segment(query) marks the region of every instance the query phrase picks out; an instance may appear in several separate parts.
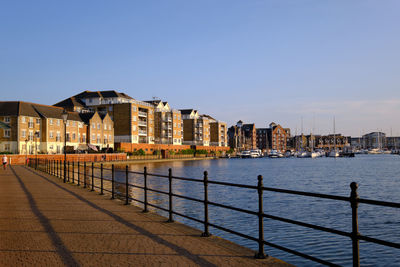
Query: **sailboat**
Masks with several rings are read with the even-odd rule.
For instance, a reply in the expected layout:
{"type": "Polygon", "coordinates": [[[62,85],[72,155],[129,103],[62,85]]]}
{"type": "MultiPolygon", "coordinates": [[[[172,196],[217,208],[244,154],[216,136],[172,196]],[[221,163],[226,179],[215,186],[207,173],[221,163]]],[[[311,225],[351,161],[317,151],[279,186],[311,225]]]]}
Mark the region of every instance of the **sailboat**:
{"type": "Polygon", "coordinates": [[[335,124],[335,116],[334,118],[333,124],[334,136],[334,150],[330,151],[328,155],[328,157],[339,157],[339,152],[337,151],[336,144],[336,139],[335,124]]]}

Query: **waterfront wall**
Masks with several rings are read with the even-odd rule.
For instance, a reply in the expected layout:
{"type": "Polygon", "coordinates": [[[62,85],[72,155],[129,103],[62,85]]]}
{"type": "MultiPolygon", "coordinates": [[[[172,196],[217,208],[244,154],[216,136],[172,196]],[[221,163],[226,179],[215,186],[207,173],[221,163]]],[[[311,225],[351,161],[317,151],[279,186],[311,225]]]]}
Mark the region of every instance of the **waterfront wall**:
{"type": "MultiPolygon", "coordinates": [[[[126,153],[114,153],[112,154],[67,154],[67,161],[93,162],[104,161],[114,161],[127,160],[127,156],[126,153]]],[[[12,165],[24,165],[29,158],[34,158],[50,160],[64,160],[64,155],[62,154],[48,155],[50,154],[40,154],[38,155],[7,155],[8,158],[12,165]]]]}
{"type": "MultiPolygon", "coordinates": [[[[141,149],[147,154],[153,154],[154,151],[161,150],[172,151],[179,152],[179,151],[193,148],[192,146],[188,145],[181,145],[159,144],[145,144],[123,143],[115,143],[115,149],[117,150],[121,150],[125,152],[133,152],[137,151],[141,149]]],[[[210,152],[215,151],[228,151],[230,147],[210,146],[196,146],[197,151],[198,150],[206,150],[210,152]]]]}

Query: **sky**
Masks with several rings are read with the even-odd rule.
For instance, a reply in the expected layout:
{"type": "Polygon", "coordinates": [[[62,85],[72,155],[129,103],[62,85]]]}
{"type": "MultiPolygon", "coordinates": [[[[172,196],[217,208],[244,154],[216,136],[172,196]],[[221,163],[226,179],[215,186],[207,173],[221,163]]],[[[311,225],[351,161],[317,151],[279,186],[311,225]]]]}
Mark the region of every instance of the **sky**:
{"type": "Polygon", "coordinates": [[[149,100],[156,97],[168,102],[175,109],[192,108],[233,125],[239,120],[254,124],[259,128],[267,127],[272,121],[292,129],[292,133],[307,133],[324,134],[333,133],[333,122],[335,117],[336,133],[355,136],[379,130],[391,135],[400,135],[400,5],[399,0],[262,0],[208,0],[88,1],[62,1],[0,1],[0,100],[20,100],[50,105],[85,90],[115,90],[126,93],[137,100],[149,100]]]}

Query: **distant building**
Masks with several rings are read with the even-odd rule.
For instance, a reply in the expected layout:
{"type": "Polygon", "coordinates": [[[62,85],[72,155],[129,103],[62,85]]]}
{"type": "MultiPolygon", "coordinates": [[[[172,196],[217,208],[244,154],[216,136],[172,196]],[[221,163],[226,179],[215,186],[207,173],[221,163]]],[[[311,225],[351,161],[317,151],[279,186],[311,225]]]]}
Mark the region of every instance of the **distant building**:
{"type": "Polygon", "coordinates": [[[269,126],[269,128],[257,128],[256,130],[257,136],[256,141],[257,139],[257,147],[262,150],[276,150],[284,153],[287,149],[287,142],[290,135],[290,129],[284,128],[280,125],[273,122],[269,126]]]}
{"type": "Polygon", "coordinates": [[[386,134],[382,132],[372,132],[362,136],[362,147],[365,149],[382,149],[386,147],[387,147],[387,145],[386,134]]]}
{"type": "Polygon", "coordinates": [[[241,120],[239,121],[238,121],[236,125],[230,127],[228,130],[229,146],[234,149],[238,151],[255,149],[257,148],[256,131],[255,124],[244,124],[241,120]]]}

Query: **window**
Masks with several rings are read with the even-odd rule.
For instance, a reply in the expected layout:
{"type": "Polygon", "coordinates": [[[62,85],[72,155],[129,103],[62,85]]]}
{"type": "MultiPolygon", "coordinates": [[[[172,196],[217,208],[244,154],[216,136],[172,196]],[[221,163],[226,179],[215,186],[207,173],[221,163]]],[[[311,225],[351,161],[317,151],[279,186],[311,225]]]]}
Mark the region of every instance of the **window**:
{"type": "Polygon", "coordinates": [[[72,140],[76,140],[76,133],[73,133],[72,136],[72,140]]]}
{"type": "Polygon", "coordinates": [[[33,141],[34,137],[33,139],[33,131],[29,131],[29,140],[32,141],[33,141]]]}
{"type": "Polygon", "coordinates": [[[8,129],[6,130],[4,130],[4,137],[10,137],[10,130],[8,129]]]}
{"type": "Polygon", "coordinates": [[[174,123],[174,127],[178,126],[176,125],[178,124],[174,123]]]}
{"type": "Polygon", "coordinates": [[[57,132],[56,141],[61,141],[61,137],[60,132],[57,132]]]}
{"type": "Polygon", "coordinates": [[[21,134],[23,138],[26,138],[26,130],[22,130],[22,133],[21,134]]]}
{"type": "Polygon", "coordinates": [[[54,137],[53,132],[54,131],[50,131],[49,133],[49,137],[52,138],[54,137]]]}
{"type": "Polygon", "coordinates": [[[137,111],[137,107],[135,106],[133,106],[132,109],[135,113],[137,111]]]}
{"type": "Polygon", "coordinates": [[[81,140],[81,136],[79,132],[78,134],[78,142],[82,141],[81,140]]]}
{"type": "Polygon", "coordinates": [[[137,120],[136,116],[133,116],[133,121],[136,121],[137,120]]]}
{"type": "Polygon", "coordinates": [[[76,126],[76,122],[74,120],[72,123],[72,126],[76,126]]]}
{"type": "Polygon", "coordinates": [[[69,120],[68,122],[67,120],[66,126],[69,126],[70,124],[69,120]]]}
{"type": "Polygon", "coordinates": [[[33,128],[34,126],[33,122],[33,118],[29,118],[28,128],[29,126],[29,128],[33,128]]]}
{"type": "Polygon", "coordinates": [[[4,120],[5,123],[9,123],[10,121],[10,117],[5,117],[4,120]]]}
{"type": "Polygon", "coordinates": [[[57,126],[60,126],[60,120],[58,118],[57,122],[57,126]]]}
{"type": "Polygon", "coordinates": [[[26,118],[25,117],[21,117],[21,122],[24,123],[26,122],[26,118]]]}
{"type": "Polygon", "coordinates": [[[108,130],[111,130],[111,124],[108,125],[108,130]]]}
{"type": "Polygon", "coordinates": [[[107,130],[107,126],[108,125],[104,124],[104,130],[107,130]]]}
{"type": "Polygon", "coordinates": [[[112,142],[112,136],[110,134],[108,140],[109,138],[109,142],[112,142]]]}
{"type": "Polygon", "coordinates": [[[70,134],[68,131],[66,134],[66,141],[68,142],[72,141],[70,139],[70,134]]]}
{"type": "Polygon", "coordinates": [[[132,128],[134,132],[135,130],[136,132],[136,126],[134,124],[132,128]]]}
{"type": "Polygon", "coordinates": [[[101,130],[99,129],[102,129],[100,127],[100,123],[97,123],[97,129],[101,130]]]}
{"type": "Polygon", "coordinates": [[[92,134],[92,141],[96,140],[96,138],[95,134],[92,134]]]}
{"type": "Polygon", "coordinates": [[[40,120],[41,121],[38,117],[36,120],[36,124],[40,124],[40,120]]]}
{"type": "Polygon", "coordinates": [[[5,144],[4,147],[5,152],[6,151],[10,151],[10,144],[5,144]]]}
{"type": "Polygon", "coordinates": [[[49,119],[49,125],[53,125],[53,119],[49,119]]]}
{"type": "Polygon", "coordinates": [[[83,134],[82,138],[82,142],[85,143],[86,141],[86,134],[83,134]]]}
{"type": "Polygon", "coordinates": [[[100,133],[99,135],[98,133],[97,138],[97,143],[101,143],[100,133]]]}
{"type": "Polygon", "coordinates": [[[92,125],[93,130],[94,129],[96,128],[95,123],[92,124],[92,125]]]}

